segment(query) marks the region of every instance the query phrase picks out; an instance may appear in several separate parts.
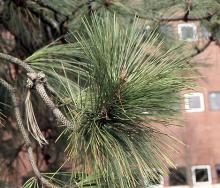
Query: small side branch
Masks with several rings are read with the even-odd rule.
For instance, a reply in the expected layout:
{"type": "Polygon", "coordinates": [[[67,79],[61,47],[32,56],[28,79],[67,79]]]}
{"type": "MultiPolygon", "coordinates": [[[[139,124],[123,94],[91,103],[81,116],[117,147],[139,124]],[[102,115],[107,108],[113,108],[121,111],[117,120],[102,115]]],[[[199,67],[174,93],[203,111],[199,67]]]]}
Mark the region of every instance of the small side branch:
{"type": "Polygon", "coordinates": [[[92,2],[94,0],[88,0],[88,13],[90,17],[93,13],[93,11],[92,2]]]}
{"type": "Polygon", "coordinates": [[[161,22],[165,22],[178,21],[186,21],[184,22],[191,21],[195,21],[208,20],[212,18],[216,13],[211,13],[213,14],[208,13],[207,15],[198,17],[195,17],[185,14],[183,16],[169,17],[162,17],[157,19],[161,22]]]}
{"type": "Polygon", "coordinates": [[[28,77],[33,83],[31,84],[33,84],[32,88],[36,88],[37,93],[39,94],[41,98],[44,102],[52,111],[58,122],[62,123],[62,125],[66,126],[72,129],[71,124],[71,123],[56,106],[50,98],[47,93],[45,89],[45,75],[42,76],[42,73],[36,73],[34,69],[29,65],[25,62],[19,59],[9,55],[2,53],[0,53],[0,59],[3,59],[16,64],[20,66],[25,69],[28,73],[28,77]]]}
{"type": "Polygon", "coordinates": [[[36,176],[41,182],[41,183],[47,187],[52,188],[58,188],[57,186],[51,183],[46,179],[43,177],[38,168],[36,164],[36,162],[34,156],[33,149],[31,145],[31,142],[25,129],[23,123],[20,112],[19,105],[17,101],[14,88],[8,83],[4,80],[0,78],[0,84],[7,89],[10,94],[12,101],[14,109],[15,116],[18,126],[19,129],[22,135],[25,142],[26,147],[27,147],[29,159],[32,166],[33,171],[36,176]]]}
{"type": "Polygon", "coordinates": [[[35,72],[34,69],[32,69],[30,65],[29,65],[23,61],[22,61],[19,59],[10,55],[2,53],[0,53],[0,59],[6,60],[18,65],[19,66],[26,70],[28,72],[35,72]]]}
{"type": "Polygon", "coordinates": [[[33,1],[25,1],[25,3],[24,3],[26,8],[27,8],[32,12],[39,16],[42,20],[48,24],[59,33],[60,33],[59,23],[56,20],[54,16],[54,11],[50,10],[51,9],[46,9],[35,2],[33,1]]]}
{"type": "Polygon", "coordinates": [[[155,18],[150,17],[146,17],[142,15],[137,15],[139,14],[135,15],[135,16],[142,19],[151,20],[162,22],[169,22],[182,21],[186,22],[191,21],[196,21],[209,20],[217,13],[208,13],[207,15],[203,16],[190,16],[188,12],[188,11],[183,15],[179,16],[167,17],[161,16],[163,17],[153,17],[155,18]]]}
{"type": "Polygon", "coordinates": [[[183,17],[184,17],[183,20],[186,21],[187,21],[189,15],[191,10],[192,10],[192,0],[185,0],[185,13],[183,17]]]}
{"type": "Polygon", "coordinates": [[[206,44],[203,44],[205,45],[200,48],[199,47],[195,47],[196,52],[192,53],[189,57],[193,58],[194,57],[206,50],[214,40],[213,37],[209,37],[209,39],[206,44]]]}

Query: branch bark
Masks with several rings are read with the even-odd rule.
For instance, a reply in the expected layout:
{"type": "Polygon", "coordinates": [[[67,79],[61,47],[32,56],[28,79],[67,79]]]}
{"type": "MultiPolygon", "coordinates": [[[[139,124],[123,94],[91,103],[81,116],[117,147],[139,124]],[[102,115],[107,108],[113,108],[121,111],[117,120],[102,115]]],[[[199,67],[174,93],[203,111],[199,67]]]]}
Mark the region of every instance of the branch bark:
{"type": "Polygon", "coordinates": [[[40,80],[43,78],[39,78],[39,74],[29,65],[25,62],[19,59],[9,55],[8,54],[0,53],[0,59],[3,59],[20,66],[24,69],[30,74],[32,74],[31,78],[29,75],[29,77],[34,84],[35,87],[37,92],[42,99],[45,103],[52,111],[58,122],[62,123],[63,125],[68,127],[71,129],[73,129],[71,122],[66,118],[63,114],[56,106],[50,98],[47,93],[45,89],[45,83],[40,80]]]}
{"type": "Polygon", "coordinates": [[[50,10],[51,9],[46,9],[35,2],[33,1],[25,1],[25,7],[26,7],[31,11],[37,15],[40,16],[41,19],[48,24],[59,33],[60,33],[59,23],[56,20],[54,16],[54,11],[50,10]]]}
{"type": "Polygon", "coordinates": [[[211,13],[210,15],[210,13],[204,16],[201,16],[195,17],[188,15],[186,17],[186,14],[182,15],[184,16],[169,17],[164,17],[158,18],[160,22],[164,22],[164,21],[168,22],[173,21],[186,21],[184,22],[191,21],[195,21],[208,20],[212,18],[216,13],[211,13]]]}
{"type": "Polygon", "coordinates": [[[137,17],[143,19],[152,20],[162,22],[167,22],[184,21],[186,22],[191,21],[195,21],[208,20],[212,18],[216,13],[217,12],[211,13],[206,14],[208,15],[202,16],[198,16],[196,17],[188,15],[188,13],[187,11],[184,15],[171,17],[154,17],[156,18],[141,16],[143,15],[134,15],[137,17]]]}
{"type": "Polygon", "coordinates": [[[2,53],[0,53],[0,59],[6,60],[11,62],[12,63],[16,64],[21,67],[25,70],[27,71],[25,72],[33,73],[35,72],[33,68],[29,65],[23,61],[22,61],[19,59],[10,55],[2,53]]]}
{"type": "Polygon", "coordinates": [[[214,40],[212,36],[210,36],[209,39],[205,45],[200,48],[199,47],[195,47],[196,51],[197,52],[190,54],[192,55],[188,56],[192,58],[196,56],[207,49],[214,40]]]}
{"type": "Polygon", "coordinates": [[[33,171],[36,176],[41,182],[41,183],[47,187],[52,188],[60,188],[55,185],[51,183],[46,179],[43,177],[38,168],[36,164],[35,157],[34,159],[33,149],[31,145],[31,142],[25,129],[23,123],[20,112],[19,105],[18,101],[17,101],[14,88],[8,83],[4,80],[0,78],[0,84],[7,89],[10,94],[12,101],[14,109],[15,116],[18,126],[19,129],[22,135],[25,142],[26,147],[27,147],[29,159],[32,166],[33,171]]]}

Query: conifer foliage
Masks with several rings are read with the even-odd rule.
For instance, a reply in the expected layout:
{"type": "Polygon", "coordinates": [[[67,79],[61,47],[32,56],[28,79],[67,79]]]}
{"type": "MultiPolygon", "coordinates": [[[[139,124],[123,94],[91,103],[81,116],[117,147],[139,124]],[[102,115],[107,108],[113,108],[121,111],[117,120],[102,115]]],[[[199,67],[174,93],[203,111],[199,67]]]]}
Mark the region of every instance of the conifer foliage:
{"type": "Polygon", "coordinates": [[[180,92],[192,86],[192,69],[191,58],[204,50],[211,42],[219,40],[219,2],[215,0],[187,1],[175,1],[171,0],[163,1],[146,0],[136,2],[120,0],[38,0],[5,0],[0,2],[0,29],[2,33],[0,37],[0,137],[1,142],[0,151],[0,160],[3,164],[0,170],[2,186],[16,185],[20,182],[19,169],[28,162],[25,158],[29,159],[31,166],[25,177],[23,188],[44,187],[108,187],[123,188],[148,186],[149,182],[157,180],[159,174],[167,173],[167,165],[173,165],[169,155],[174,149],[176,140],[159,129],[160,125],[167,126],[175,122],[180,102],[180,92]],[[161,27],[168,23],[178,21],[199,21],[209,34],[206,45],[200,49],[196,46],[192,54],[187,54],[182,43],[177,42],[175,37],[166,38],[167,33],[161,32],[161,27]],[[150,28],[146,32],[146,24],[150,28]]]}
{"type": "Polygon", "coordinates": [[[166,172],[166,164],[171,162],[167,158],[168,153],[163,148],[167,147],[171,144],[167,136],[158,130],[157,127],[151,124],[161,122],[168,124],[176,113],[175,107],[179,102],[179,92],[186,88],[190,79],[181,75],[188,71],[188,59],[181,54],[176,54],[177,48],[172,48],[167,51],[162,51],[163,45],[163,41],[158,42],[158,34],[152,33],[146,40],[141,29],[137,27],[137,22],[135,21],[131,28],[127,29],[119,24],[116,17],[110,19],[110,15],[106,15],[103,20],[95,16],[90,25],[86,20],[84,23],[85,31],[85,35],[79,34],[77,41],[81,54],[80,58],[87,62],[85,72],[87,79],[85,87],[81,89],[79,100],[72,99],[77,108],[73,110],[70,108],[68,112],[73,118],[77,131],[71,132],[69,138],[69,143],[67,148],[68,154],[75,165],[81,164],[85,174],[88,170],[92,173],[99,174],[99,176],[96,180],[98,186],[103,184],[109,187],[134,187],[144,183],[139,180],[152,180],[157,177],[153,169],[156,169],[161,172],[166,172]]]}
{"type": "MultiPolygon", "coordinates": [[[[163,51],[163,41],[159,41],[159,35],[153,32],[147,39],[142,29],[138,27],[138,22],[134,21],[132,27],[128,29],[119,24],[117,17],[107,14],[101,17],[94,15],[90,22],[84,19],[84,33],[79,33],[69,42],[68,47],[60,45],[60,51],[56,51],[57,46],[46,47],[38,51],[27,59],[28,63],[41,70],[40,60],[44,59],[44,64],[51,64],[42,69],[48,73],[54,70],[53,81],[62,86],[61,95],[68,99],[68,103],[63,108],[63,113],[68,122],[64,135],[68,135],[66,150],[73,167],[70,181],[67,186],[84,186],[84,181],[92,176],[94,181],[91,185],[99,187],[105,186],[110,187],[134,187],[138,185],[143,185],[143,180],[154,180],[157,176],[152,169],[156,169],[162,172],[166,172],[166,162],[171,164],[167,152],[163,149],[170,145],[168,137],[157,129],[152,123],[169,124],[176,111],[175,107],[179,102],[179,92],[187,88],[189,78],[183,76],[189,69],[187,62],[188,58],[176,53],[179,47],[175,47],[163,51]],[[55,70],[55,67],[64,72],[63,80],[55,70]],[[77,75],[78,91],[75,84],[71,84],[77,75]],[[74,72],[68,69],[71,65],[76,68],[74,72]],[[79,180],[72,181],[77,176],[79,180]],[[45,53],[50,51],[54,53],[45,53]]],[[[61,115],[51,108],[49,100],[41,87],[45,84],[42,73],[35,75],[35,71],[28,67],[28,76],[35,85],[27,88],[35,88],[45,102],[53,112],[59,122],[64,122],[61,115]]],[[[25,105],[29,122],[28,127],[31,134],[40,144],[47,143],[35,121],[31,121],[34,115],[31,105],[25,105]]],[[[35,183],[35,179],[30,183],[26,183],[25,188],[35,183]]],[[[57,90],[51,85],[51,90],[57,90]]],[[[21,133],[26,137],[21,127],[21,133]]],[[[45,181],[38,177],[46,185],[45,181]]]]}

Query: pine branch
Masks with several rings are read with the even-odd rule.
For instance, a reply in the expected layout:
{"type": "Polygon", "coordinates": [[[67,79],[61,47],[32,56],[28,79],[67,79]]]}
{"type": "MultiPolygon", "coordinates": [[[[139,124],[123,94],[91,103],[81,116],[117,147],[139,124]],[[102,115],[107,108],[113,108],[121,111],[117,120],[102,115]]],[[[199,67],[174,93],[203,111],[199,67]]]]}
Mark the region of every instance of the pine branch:
{"type": "Polygon", "coordinates": [[[191,54],[192,55],[188,56],[192,58],[196,56],[207,49],[214,40],[212,36],[210,36],[208,41],[206,42],[208,43],[203,44],[205,45],[200,48],[199,47],[195,47],[196,52],[191,54]]]}
{"type": "Polygon", "coordinates": [[[165,22],[182,21],[188,22],[189,21],[195,21],[210,20],[216,13],[217,12],[212,13],[208,13],[208,14],[204,16],[200,16],[194,17],[196,16],[191,16],[187,13],[189,12],[187,10],[185,14],[184,12],[184,15],[179,16],[167,17],[161,16],[163,17],[158,17],[152,18],[154,17],[149,17],[141,15],[136,14],[135,16],[142,19],[152,20],[154,21],[165,22]]]}
{"type": "Polygon", "coordinates": [[[30,73],[34,73],[35,72],[34,69],[30,68],[32,67],[26,63],[27,62],[22,61],[19,59],[10,55],[2,53],[0,53],[0,59],[6,60],[15,64],[16,64],[24,69],[28,72],[30,73]]]}
{"type": "Polygon", "coordinates": [[[48,11],[44,11],[41,6],[33,1],[25,1],[25,6],[31,11],[40,17],[42,20],[48,24],[59,33],[60,33],[59,23],[58,23],[54,17],[54,11],[53,11],[49,9],[46,10],[48,11]]]}
{"type": "Polygon", "coordinates": [[[185,0],[185,10],[186,8],[184,16],[184,21],[187,21],[189,14],[192,8],[192,0],[185,0]]]}
{"type": "Polygon", "coordinates": [[[68,17],[60,11],[53,7],[41,0],[37,0],[39,1],[36,1],[36,3],[45,8],[50,9],[48,10],[52,11],[57,14],[61,15],[65,17],[68,17]]]}
{"type": "MultiPolygon", "coordinates": [[[[82,9],[85,5],[88,5],[88,2],[86,1],[80,4],[73,10],[71,15],[69,15],[66,21],[73,19],[77,12],[82,9]]],[[[91,3],[95,0],[91,0],[90,3],[91,3]]]]}
{"type": "Polygon", "coordinates": [[[93,12],[92,4],[92,0],[88,0],[88,12],[89,16],[91,16],[93,12]]]}
{"type": "Polygon", "coordinates": [[[183,16],[168,17],[163,17],[157,19],[161,22],[179,21],[186,21],[184,22],[191,21],[198,21],[205,20],[209,20],[217,13],[208,13],[207,15],[203,16],[199,16],[197,17],[191,16],[187,14],[181,15],[183,16]]]}
{"type": "Polygon", "coordinates": [[[34,69],[32,69],[30,65],[29,65],[25,62],[20,60],[20,59],[14,57],[3,53],[0,53],[0,59],[3,59],[9,61],[18,65],[25,69],[28,73],[28,77],[33,83],[32,87],[30,88],[35,88],[37,92],[45,103],[52,111],[58,122],[61,122],[63,125],[68,127],[72,129],[71,126],[72,126],[71,123],[62,113],[56,106],[50,98],[47,93],[45,89],[45,85],[46,83],[45,78],[42,78],[42,73],[36,73],[34,69]]]}
{"type": "Polygon", "coordinates": [[[31,142],[25,129],[23,123],[21,116],[20,110],[19,108],[19,104],[16,98],[15,91],[13,87],[8,83],[4,80],[0,78],[0,84],[7,89],[10,94],[12,101],[14,109],[15,116],[18,126],[19,129],[22,135],[25,142],[26,147],[27,147],[29,159],[34,173],[36,176],[41,182],[41,183],[47,187],[52,188],[58,188],[57,186],[51,183],[46,179],[43,177],[38,168],[36,164],[35,157],[34,159],[33,149],[31,145],[31,142]]]}

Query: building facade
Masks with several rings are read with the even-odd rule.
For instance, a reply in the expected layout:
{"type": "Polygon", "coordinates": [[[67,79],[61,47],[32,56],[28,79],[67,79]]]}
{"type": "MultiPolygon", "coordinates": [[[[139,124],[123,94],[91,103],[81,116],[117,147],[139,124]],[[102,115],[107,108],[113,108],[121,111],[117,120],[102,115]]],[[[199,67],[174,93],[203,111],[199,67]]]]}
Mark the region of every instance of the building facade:
{"type": "MultiPolygon", "coordinates": [[[[172,127],[170,132],[174,133],[175,137],[182,141],[185,144],[180,144],[178,151],[174,156],[174,162],[177,168],[170,168],[170,172],[166,177],[162,177],[160,185],[156,185],[155,187],[167,187],[186,188],[190,187],[197,188],[201,187],[208,188],[220,188],[220,47],[213,42],[211,42],[205,50],[194,58],[196,63],[200,63],[207,66],[201,66],[199,70],[201,77],[197,83],[197,87],[183,93],[183,105],[182,103],[183,118],[182,123],[184,127],[172,127]]],[[[174,32],[176,32],[179,39],[187,42],[191,45],[196,44],[200,46],[205,45],[208,41],[209,33],[201,28],[198,23],[180,23],[182,22],[172,25],[174,32]]]]}

